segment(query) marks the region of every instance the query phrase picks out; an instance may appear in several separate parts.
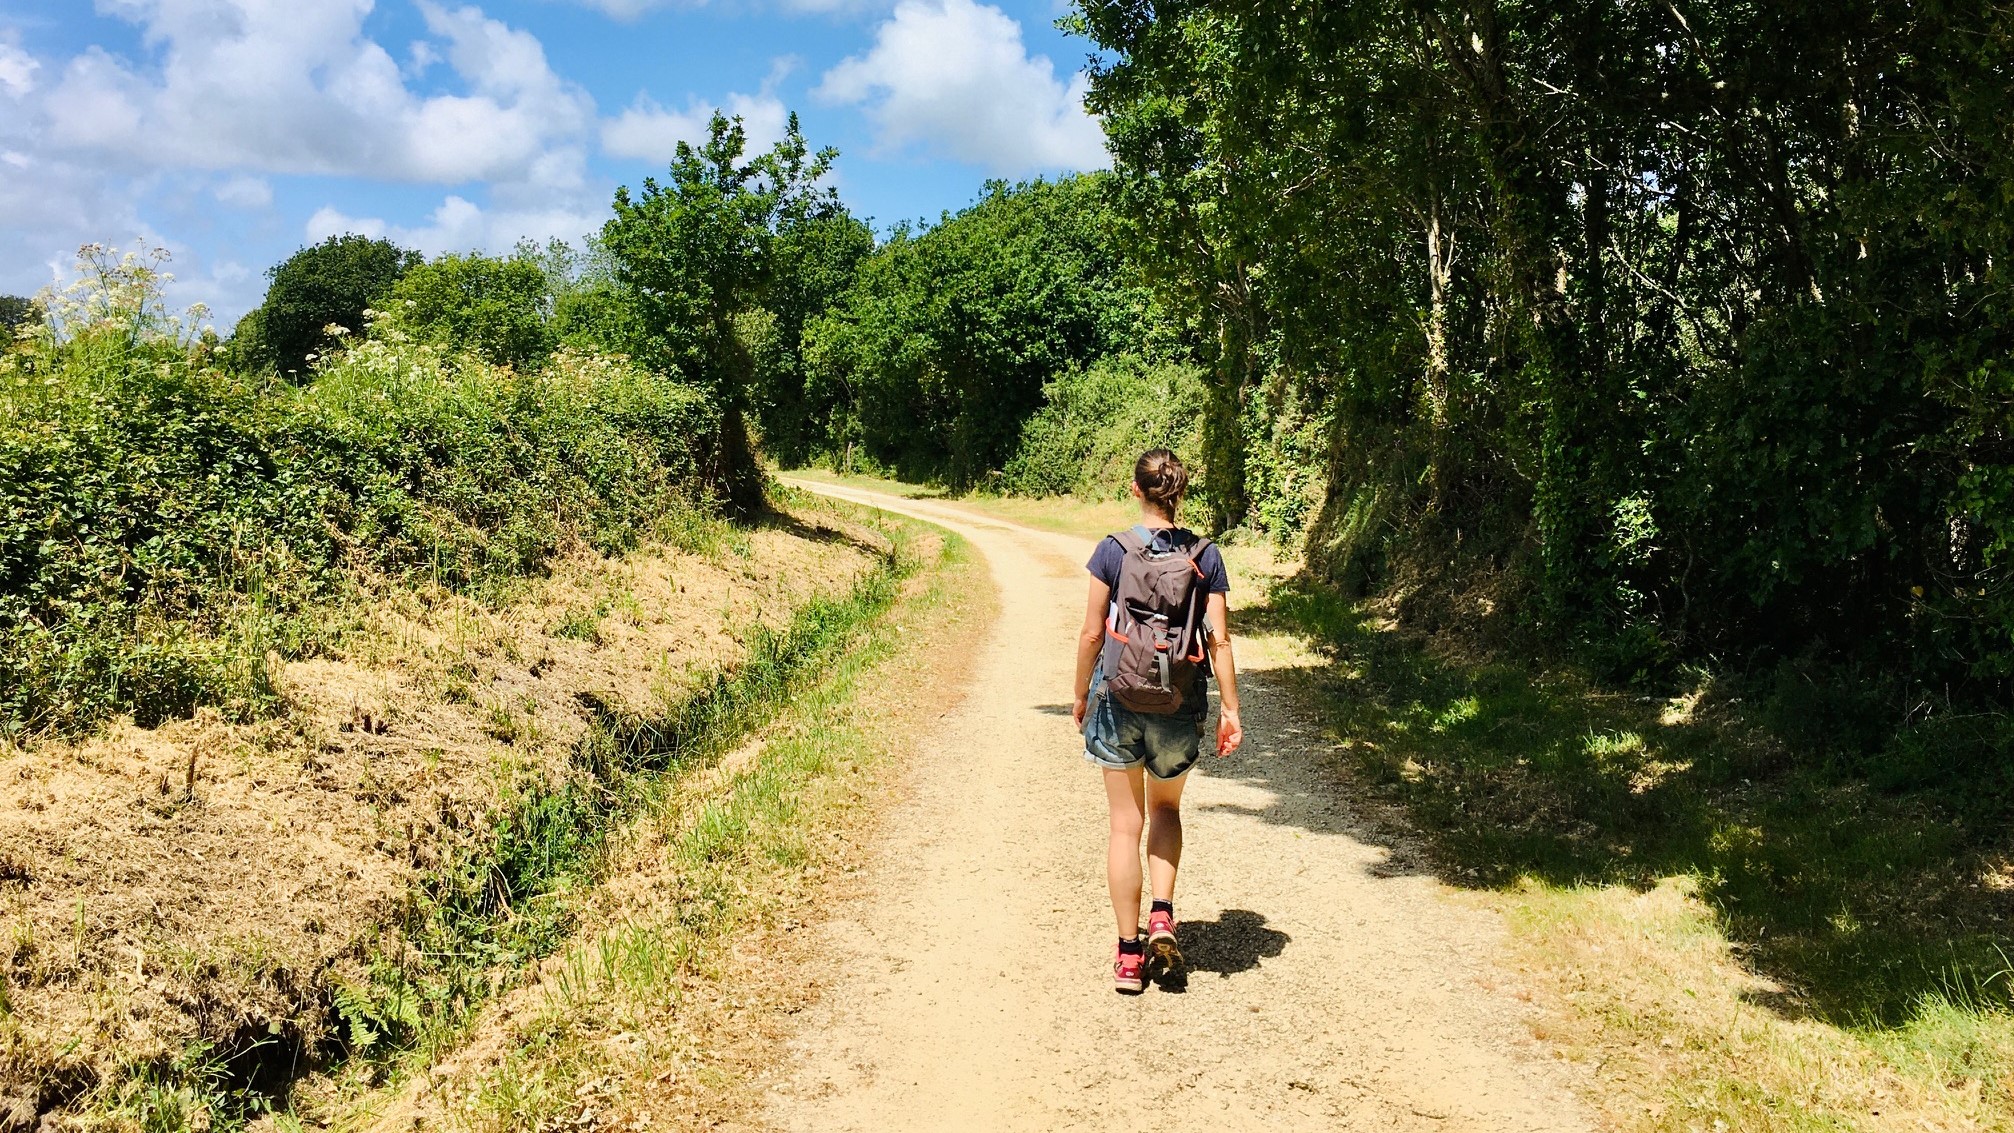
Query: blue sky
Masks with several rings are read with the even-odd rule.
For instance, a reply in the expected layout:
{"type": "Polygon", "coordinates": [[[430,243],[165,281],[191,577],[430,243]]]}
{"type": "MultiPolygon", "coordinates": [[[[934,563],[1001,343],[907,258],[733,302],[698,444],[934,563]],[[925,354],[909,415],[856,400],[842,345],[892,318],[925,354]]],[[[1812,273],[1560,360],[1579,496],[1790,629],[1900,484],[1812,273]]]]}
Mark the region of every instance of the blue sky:
{"type": "Polygon", "coordinates": [[[755,141],[773,138],[792,109],[812,142],[842,149],[836,183],[851,208],[882,226],[963,206],[988,177],[1024,178],[1104,165],[1100,132],[1080,104],[1087,45],[1054,29],[1063,0],[400,0],[0,0],[0,291],[29,294],[65,270],[78,244],[152,242],[172,252],[176,302],[208,302],[222,329],[260,298],[264,269],[302,244],[343,230],[388,236],[424,250],[506,249],[522,236],[575,238],[599,226],[614,188],[661,169],[677,140],[693,138],[715,106],[743,116],[755,141]]]}

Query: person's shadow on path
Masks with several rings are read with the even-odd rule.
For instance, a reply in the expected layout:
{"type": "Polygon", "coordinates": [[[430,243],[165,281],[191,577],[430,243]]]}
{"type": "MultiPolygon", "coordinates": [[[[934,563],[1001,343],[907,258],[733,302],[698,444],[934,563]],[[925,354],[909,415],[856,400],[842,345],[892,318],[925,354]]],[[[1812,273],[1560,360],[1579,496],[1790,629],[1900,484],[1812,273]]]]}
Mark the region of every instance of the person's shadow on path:
{"type": "Polygon", "coordinates": [[[1149,976],[1159,990],[1178,994],[1186,991],[1189,974],[1214,973],[1221,979],[1258,968],[1263,960],[1280,956],[1292,938],[1286,933],[1268,926],[1266,916],[1249,910],[1232,909],[1224,911],[1213,921],[1182,921],[1178,928],[1184,963],[1174,970],[1155,964],[1149,976]]]}

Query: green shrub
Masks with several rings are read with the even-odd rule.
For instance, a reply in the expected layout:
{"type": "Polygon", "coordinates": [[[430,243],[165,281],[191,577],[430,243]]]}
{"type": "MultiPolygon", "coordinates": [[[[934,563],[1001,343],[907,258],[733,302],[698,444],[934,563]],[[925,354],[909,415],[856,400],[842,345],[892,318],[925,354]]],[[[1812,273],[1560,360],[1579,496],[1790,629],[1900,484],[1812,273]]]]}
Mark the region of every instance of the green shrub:
{"type": "Polygon", "coordinates": [[[121,710],[148,724],[211,703],[248,715],[272,695],[267,653],[295,654],[315,648],[311,607],[362,569],[483,593],[542,567],[554,552],[576,542],[615,552],[648,535],[680,531],[700,499],[690,439],[712,428],[712,409],[699,393],[619,360],[566,350],[530,374],[495,367],[392,336],[359,344],[322,363],[309,387],[270,383],[220,369],[161,312],[153,277],[115,269],[59,326],[0,360],[0,730],[77,730],[121,710]]]}
{"type": "Polygon", "coordinates": [[[1201,373],[1193,367],[1175,363],[1154,363],[1129,355],[1104,358],[1086,369],[1066,372],[1044,386],[1042,407],[1023,425],[1018,445],[1002,474],[999,486],[1010,494],[1041,496],[1071,494],[1104,499],[1125,493],[1138,454],[1153,447],[1168,447],[1183,457],[1198,480],[1203,392],[1201,373]]]}
{"type": "Polygon", "coordinates": [[[366,310],[383,303],[401,277],[421,262],[420,254],[385,241],[352,234],[334,237],[298,251],[269,271],[269,288],[260,307],[243,317],[234,335],[235,354],[248,364],[270,365],[283,374],[306,377],[314,358],[334,345],[326,329],[336,325],[354,333],[364,330],[366,310]]]}
{"type": "Polygon", "coordinates": [[[553,299],[546,270],[537,260],[522,252],[507,259],[478,255],[448,254],[412,268],[394,286],[387,301],[388,318],[415,338],[449,350],[466,349],[493,364],[528,369],[541,364],[554,348],[554,334],[547,321],[553,299]]]}

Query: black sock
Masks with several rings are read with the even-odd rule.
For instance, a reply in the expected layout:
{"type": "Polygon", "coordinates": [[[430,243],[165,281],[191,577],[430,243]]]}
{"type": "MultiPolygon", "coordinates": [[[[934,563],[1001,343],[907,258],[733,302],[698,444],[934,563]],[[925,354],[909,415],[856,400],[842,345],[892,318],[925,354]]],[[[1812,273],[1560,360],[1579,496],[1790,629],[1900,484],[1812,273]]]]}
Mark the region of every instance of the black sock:
{"type": "Polygon", "coordinates": [[[1133,939],[1120,939],[1118,945],[1119,951],[1123,954],[1133,954],[1137,955],[1144,954],[1144,941],[1136,935],[1133,939]]]}
{"type": "Polygon", "coordinates": [[[1171,900],[1162,900],[1156,899],[1151,902],[1150,913],[1167,913],[1171,918],[1173,914],[1173,904],[1171,900]]]}

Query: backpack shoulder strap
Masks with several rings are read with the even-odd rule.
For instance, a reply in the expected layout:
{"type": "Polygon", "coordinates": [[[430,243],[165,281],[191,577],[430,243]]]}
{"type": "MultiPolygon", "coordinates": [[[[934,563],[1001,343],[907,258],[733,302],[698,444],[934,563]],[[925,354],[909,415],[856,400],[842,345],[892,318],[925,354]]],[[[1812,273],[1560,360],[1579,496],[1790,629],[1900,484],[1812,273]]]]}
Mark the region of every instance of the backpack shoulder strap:
{"type": "Polygon", "coordinates": [[[1212,541],[1206,536],[1197,535],[1194,542],[1188,550],[1188,556],[1193,560],[1199,561],[1202,554],[1213,545],[1212,541]]]}
{"type": "Polygon", "coordinates": [[[1109,537],[1118,543],[1124,551],[1131,553],[1145,550],[1149,545],[1150,537],[1143,526],[1136,526],[1127,530],[1115,533],[1109,537]]]}

